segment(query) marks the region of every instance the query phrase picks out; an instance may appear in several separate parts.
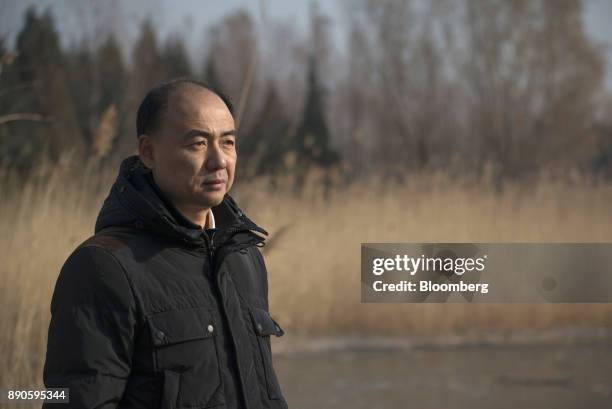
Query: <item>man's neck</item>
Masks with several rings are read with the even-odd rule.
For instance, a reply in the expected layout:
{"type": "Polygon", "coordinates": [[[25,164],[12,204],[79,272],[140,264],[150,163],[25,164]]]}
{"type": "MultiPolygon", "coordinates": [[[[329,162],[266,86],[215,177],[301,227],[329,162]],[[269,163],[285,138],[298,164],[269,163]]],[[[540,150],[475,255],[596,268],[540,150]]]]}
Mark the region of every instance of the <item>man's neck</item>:
{"type": "Polygon", "coordinates": [[[152,186],[171,212],[173,207],[175,213],[177,212],[181,213],[177,216],[184,218],[186,222],[197,225],[205,229],[215,227],[214,216],[209,208],[204,208],[189,206],[185,206],[172,202],[156,183],[153,173],[149,172],[147,175],[152,186]]]}
{"type": "Polygon", "coordinates": [[[184,207],[177,205],[174,206],[187,218],[193,223],[203,227],[205,229],[212,228],[213,225],[211,216],[212,212],[209,207],[204,209],[200,208],[195,209],[188,207],[184,207]]]}

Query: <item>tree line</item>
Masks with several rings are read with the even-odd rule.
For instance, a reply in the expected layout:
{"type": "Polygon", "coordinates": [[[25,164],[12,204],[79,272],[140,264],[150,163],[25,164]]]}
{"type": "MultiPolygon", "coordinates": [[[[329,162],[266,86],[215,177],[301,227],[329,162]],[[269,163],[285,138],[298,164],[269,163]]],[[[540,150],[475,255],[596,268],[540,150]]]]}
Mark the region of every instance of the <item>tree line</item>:
{"type": "Polygon", "coordinates": [[[56,161],[69,149],[77,158],[86,157],[110,164],[136,151],[135,116],[139,102],[152,85],[172,77],[185,76],[203,80],[227,94],[238,108],[240,170],[244,177],[292,173],[299,188],[311,169],[318,168],[329,186],[333,174],[347,181],[379,173],[398,180],[416,171],[443,170],[453,174],[492,174],[499,180],[525,178],[546,171],[561,175],[572,168],[612,177],[612,123],[609,118],[610,96],[604,86],[605,64],[602,48],[587,37],[582,19],[582,2],[573,0],[524,0],[454,1],[362,0],[344,3],[345,40],[342,49],[335,48],[329,32],[333,22],[313,5],[308,35],[301,37],[289,23],[277,21],[258,22],[248,11],[238,10],[212,26],[207,32],[205,57],[199,68],[194,68],[182,37],[159,38],[151,20],[144,20],[127,59],[122,51],[122,38],[110,33],[92,44],[85,41],[63,48],[52,13],[27,10],[13,50],[9,50],[5,41],[0,41],[0,165],[26,170],[43,157],[56,161]]]}

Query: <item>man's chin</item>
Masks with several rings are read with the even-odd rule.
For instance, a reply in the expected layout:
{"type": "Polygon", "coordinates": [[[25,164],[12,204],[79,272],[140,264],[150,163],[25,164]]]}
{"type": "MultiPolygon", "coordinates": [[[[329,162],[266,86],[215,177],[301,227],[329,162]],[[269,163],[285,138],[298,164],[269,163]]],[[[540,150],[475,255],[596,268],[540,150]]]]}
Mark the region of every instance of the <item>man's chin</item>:
{"type": "Polygon", "coordinates": [[[225,193],[224,189],[223,191],[213,192],[207,192],[207,194],[200,197],[198,201],[203,207],[208,207],[208,208],[216,206],[220,204],[223,200],[225,193]]]}

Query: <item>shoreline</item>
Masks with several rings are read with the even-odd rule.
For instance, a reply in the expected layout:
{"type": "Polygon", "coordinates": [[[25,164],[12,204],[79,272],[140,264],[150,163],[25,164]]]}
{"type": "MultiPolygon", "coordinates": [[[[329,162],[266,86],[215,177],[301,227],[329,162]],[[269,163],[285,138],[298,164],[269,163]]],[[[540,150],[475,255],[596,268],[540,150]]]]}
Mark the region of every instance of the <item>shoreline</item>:
{"type": "Polygon", "coordinates": [[[519,331],[506,334],[450,335],[406,337],[390,336],[362,336],[351,335],[304,337],[287,335],[272,340],[272,348],[274,356],[281,356],[305,353],[320,353],[332,351],[351,350],[373,350],[402,349],[411,350],[457,348],[507,348],[561,346],[572,347],[599,346],[609,345],[612,353],[612,328],[600,327],[568,327],[551,330],[539,330],[519,331]]]}

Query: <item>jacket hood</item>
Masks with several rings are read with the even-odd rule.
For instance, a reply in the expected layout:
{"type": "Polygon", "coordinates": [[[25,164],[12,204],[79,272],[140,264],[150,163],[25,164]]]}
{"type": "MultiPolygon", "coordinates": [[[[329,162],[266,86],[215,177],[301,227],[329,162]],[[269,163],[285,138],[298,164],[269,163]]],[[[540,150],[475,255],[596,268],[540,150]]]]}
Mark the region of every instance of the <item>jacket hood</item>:
{"type": "MultiPolygon", "coordinates": [[[[188,220],[164,195],[154,181],[150,170],[142,163],[136,154],[123,160],[120,167],[119,173],[98,215],[95,227],[95,233],[109,227],[134,227],[140,229],[150,230],[158,234],[182,241],[198,244],[203,240],[204,229],[188,220]]],[[[267,235],[268,233],[249,219],[240,209],[232,197],[226,193],[221,203],[211,209],[215,219],[215,228],[220,231],[229,230],[251,230],[267,235]]]]}

